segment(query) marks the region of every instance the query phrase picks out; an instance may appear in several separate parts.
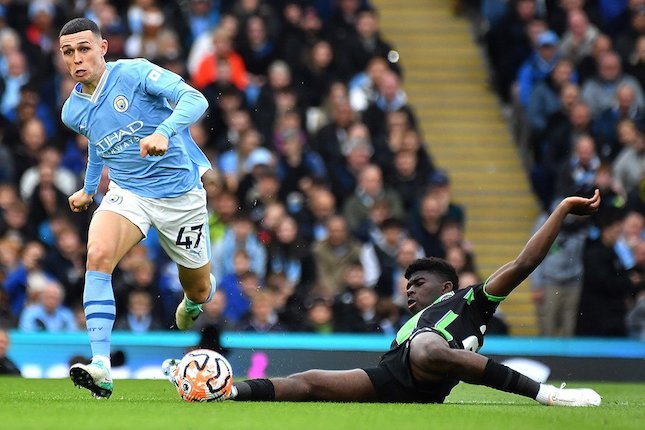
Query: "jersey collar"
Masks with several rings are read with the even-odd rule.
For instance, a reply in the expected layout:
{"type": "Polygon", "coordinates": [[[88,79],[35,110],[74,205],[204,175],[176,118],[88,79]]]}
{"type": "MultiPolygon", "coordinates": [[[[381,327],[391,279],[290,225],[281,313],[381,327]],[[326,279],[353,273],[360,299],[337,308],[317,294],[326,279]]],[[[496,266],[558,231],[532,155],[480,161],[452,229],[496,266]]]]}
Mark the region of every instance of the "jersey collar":
{"type": "Polygon", "coordinates": [[[75,90],[74,92],[77,96],[87,100],[93,103],[97,102],[100,95],[101,95],[102,91],[106,84],[109,73],[109,69],[107,66],[100,79],[98,84],[95,90],[91,95],[81,92],[82,85],[79,81],[75,86],[75,90]]]}

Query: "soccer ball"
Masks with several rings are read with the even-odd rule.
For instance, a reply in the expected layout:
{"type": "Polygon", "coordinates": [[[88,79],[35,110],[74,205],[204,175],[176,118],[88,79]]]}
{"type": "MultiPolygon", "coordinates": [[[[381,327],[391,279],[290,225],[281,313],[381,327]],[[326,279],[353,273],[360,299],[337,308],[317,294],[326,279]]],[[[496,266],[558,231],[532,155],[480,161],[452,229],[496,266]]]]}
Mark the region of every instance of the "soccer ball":
{"type": "Polygon", "coordinates": [[[220,354],[214,351],[206,349],[199,349],[188,352],[181,360],[176,367],[174,380],[177,390],[182,399],[189,402],[205,402],[225,400],[230,394],[233,382],[233,375],[230,363],[220,354]]]}

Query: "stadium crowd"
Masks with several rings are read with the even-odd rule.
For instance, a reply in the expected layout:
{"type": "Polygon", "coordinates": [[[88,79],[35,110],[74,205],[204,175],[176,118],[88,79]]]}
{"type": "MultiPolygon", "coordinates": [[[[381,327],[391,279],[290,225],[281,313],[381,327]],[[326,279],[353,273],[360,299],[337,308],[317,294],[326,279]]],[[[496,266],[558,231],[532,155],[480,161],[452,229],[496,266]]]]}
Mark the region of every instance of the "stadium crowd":
{"type": "MultiPolygon", "coordinates": [[[[60,122],[60,109],[74,85],[61,62],[57,44],[60,25],[76,15],[96,20],[109,43],[108,60],[141,56],[184,77],[208,98],[210,109],[191,134],[216,167],[202,178],[208,197],[212,262],[219,289],[194,327],[253,331],[380,332],[393,336],[407,317],[403,272],[408,264],[422,256],[444,257],[459,270],[461,287],[480,282],[473,248],[464,238],[465,210],[452,201],[448,166],[436,166],[402,85],[405,74],[394,47],[380,35],[378,12],[366,0],[188,0],[184,1],[124,0],[37,0],[0,3],[0,325],[28,330],[78,330],[85,326],[82,305],[86,233],[91,213],[71,213],[66,198],[82,184],[89,142],[67,130],[60,122]]],[[[492,81],[501,100],[514,108],[518,141],[524,140],[533,187],[546,212],[560,196],[601,188],[606,209],[590,222],[572,222],[557,243],[570,254],[551,253],[533,282],[543,335],[586,335],[626,336],[628,310],[635,322],[630,332],[638,336],[644,307],[642,283],[645,269],[643,159],[645,152],[642,82],[645,42],[645,1],[633,1],[610,17],[602,1],[481,0],[482,41],[490,60],[492,81]],[[578,321],[578,303],[585,319],[578,321]]],[[[175,269],[152,233],[122,260],[113,276],[117,307],[116,329],[142,332],[170,327],[176,305],[183,297],[175,269]]],[[[105,174],[93,206],[98,205],[110,179],[105,174]]],[[[502,318],[492,332],[507,333],[502,318]]]]}
{"type": "MultiPolygon", "coordinates": [[[[87,140],[66,130],[60,122],[60,108],[74,84],[61,63],[56,40],[61,24],[74,15],[95,19],[109,43],[108,60],[141,56],[184,77],[207,97],[210,108],[202,120],[190,132],[216,168],[202,177],[208,196],[213,269],[219,290],[195,329],[215,324],[222,329],[261,331],[382,332],[393,335],[406,318],[402,271],[413,259],[426,255],[446,256],[474,279],[473,255],[463,238],[464,210],[451,202],[449,177],[434,166],[401,83],[403,73],[392,46],[379,35],[378,12],[365,1],[225,1],[195,0],[182,2],[142,0],[73,2],[40,0],[29,2],[4,2],[0,11],[0,46],[2,137],[0,148],[0,187],[2,219],[0,230],[2,313],[4,324],[24,330],[78,330],[84,325],[81,301],[85,266],[85,240],[90,214],[74,214],[68,209],[67,198],[82,182],[87,156],[87,140]]],[[[161,249],[154,233],[122,259],[113,278],[118,312],[115,329],[143,332],[171,327],[175,306],[182,296],[175,266],[161,249]]],[[[99,204],[110,179],[104,177],[93,205],[99,204]]]]}
{"type": "MultiPolygon", "coordinates": [[[[643,312],[645,293],[643,273],[645,197],[645,36],[645,0],[482,0],[478,30],[490,65],[491,83],[507,112],[534,191],[545,213],[536,221],[539,226],[556,202],[570,194],[590,195],[594,188],[600,189],[603,201],[599,214],[590,220],[571,219],[542,265],[531,279],[542,334],[553,336],[589,335],[594,336],[632,336],[645,339],[643,312]]],[[[461,5],[475,6],[471,1],[461,5]]]]}

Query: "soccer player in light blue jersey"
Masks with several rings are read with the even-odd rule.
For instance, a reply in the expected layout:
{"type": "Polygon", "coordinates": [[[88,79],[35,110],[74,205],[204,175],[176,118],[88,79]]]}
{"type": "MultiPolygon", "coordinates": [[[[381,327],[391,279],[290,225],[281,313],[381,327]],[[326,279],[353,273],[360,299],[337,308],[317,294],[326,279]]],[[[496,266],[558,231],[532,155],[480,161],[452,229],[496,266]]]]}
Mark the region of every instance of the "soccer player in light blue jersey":
{"type": "Polygon", "coordinates": [[[59,34],[60,50],[69,73],[78,82],[62,108],[62,120],[70,129],[89,138],[89,159],[83,188],[69,197],[70,209],[75,212],[86,210],[96,193],[103,166],[107,167],[110,180],[109,190],[93,216],[88,235],[86,272],[83,300],[92,354],[92,363],[88,365],[77,364],[71,367],[70,376],[74,384],[88,389],[97,397],[110,397],[113,387],[110,371],[110,341],[116,311],[111,279],[113,270],[126,253],[145,237],[151,225],[158,231],[162,247],[178,266],[179,278],[185,294],[175,313],[176,326],[184,330],[190,328],[201,311],[201,305],[211,299],[215,290],[215,281],[211,274],[206,195],[200,180],[201,174],[212,166],[190,136],[188,127],[200,119],[208,105],[202,94],[187,84],[177,75],[142,59],[132,59],[106,63],[107,42],[94,22],[85,18],[76,18],[65,24],[59,34]]]}

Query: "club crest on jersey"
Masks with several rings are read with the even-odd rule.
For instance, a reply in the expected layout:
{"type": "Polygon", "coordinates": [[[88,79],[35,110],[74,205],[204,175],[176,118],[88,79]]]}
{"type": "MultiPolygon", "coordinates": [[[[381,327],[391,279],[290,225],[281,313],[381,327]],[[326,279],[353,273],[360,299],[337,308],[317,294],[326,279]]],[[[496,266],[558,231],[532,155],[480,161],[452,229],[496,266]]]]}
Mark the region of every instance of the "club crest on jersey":
{"type": "Polygon", "coordinates": [[[128,109],[129,103],[125,96],[121,95],[118,95],[114,100],[114,107],[116,111],[121,113],[126,111],[128,109]]]}

